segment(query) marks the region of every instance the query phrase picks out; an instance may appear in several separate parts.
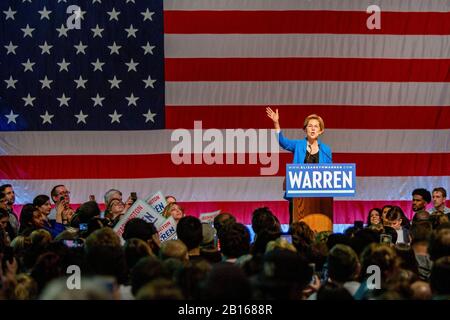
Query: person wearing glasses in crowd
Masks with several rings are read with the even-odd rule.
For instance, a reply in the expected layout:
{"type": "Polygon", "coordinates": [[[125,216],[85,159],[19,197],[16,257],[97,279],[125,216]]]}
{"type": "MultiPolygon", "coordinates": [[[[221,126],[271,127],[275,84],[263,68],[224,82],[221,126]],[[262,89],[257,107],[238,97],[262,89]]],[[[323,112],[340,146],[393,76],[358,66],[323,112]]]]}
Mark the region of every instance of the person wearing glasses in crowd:
{"type": "Polygon", "coordinates": [[[73,209],[70,206],[70,192],[65,185],[57,185],[52,188],[51,193],[51,200],[55,203],[55,207],[51,210],[48,216],[48,220],[55,220],[56,218],[57,209],[60,204],[64,207],[64,219],[63,223],[67,223],[73,215],[74,213],[73,209]]]}

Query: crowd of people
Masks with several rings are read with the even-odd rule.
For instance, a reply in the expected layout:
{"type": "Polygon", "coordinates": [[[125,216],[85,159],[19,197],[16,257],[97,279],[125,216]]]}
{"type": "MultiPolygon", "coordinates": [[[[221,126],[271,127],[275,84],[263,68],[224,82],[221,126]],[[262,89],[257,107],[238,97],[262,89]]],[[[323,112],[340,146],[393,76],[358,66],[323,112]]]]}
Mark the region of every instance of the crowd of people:
{"type": "Polygon", "coordinates": [[[55,186],[48,195],[37,195],[32,202],[23,206],[19,216],[14,211],[15,196],[13,186],[7,184],[0,187],[0,299],[33,300],[77,299],[160,300],[256,300],[358,300],[379,299],[383,300],[412,299],[426,300],[450,298],[450,209],[445,206],[446,190],[440,187],[433,190],[417,189],[412,192],[413,214],[411,221],[400,207],[388,205],[370,210],[365,225],[356,224],[343,233],[315,232],[303,221],[292,222],[287,233],[283,232],[278,218],[266,207],[256,209],[252,214],[251,228],[254,234],[231,213],[222,212],[210,223],[202,223],[198,218],[186,214],[173,196],[167,196],[163,216],[175,218],[177,239],[161,242],[158,231],[152,223],[136,218],[127,221],[121,238],[114,230],[114,226],[122,219],[135,200],[132,196],[124,200],[119,190],[111,189],[104,195],[105,211],[101,211],[94,197],[75,210],[70,207],[70,193],[64,185],[55,186]],[[427,211],[426,206],[432,202],[434,206],[427,211]]]}

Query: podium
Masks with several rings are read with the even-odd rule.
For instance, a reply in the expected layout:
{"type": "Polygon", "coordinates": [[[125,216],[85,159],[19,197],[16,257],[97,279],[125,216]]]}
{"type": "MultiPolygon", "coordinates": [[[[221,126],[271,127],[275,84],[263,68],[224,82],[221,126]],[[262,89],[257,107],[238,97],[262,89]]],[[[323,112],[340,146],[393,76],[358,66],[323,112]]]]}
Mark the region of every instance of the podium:
{"type": "Polygon", "coordinates": [[[311,229],[316,232],[327,231],[333,231],[333,197],[322,197],[320,198],[293,198],[292,203],[292,221],[303,221],[308,224],[311,229]]]}
{"type": "Polygon", "coordinates": [[[286,197],[291,198],[290,203],[290,223],[298,221],[304,221],[314,232],[329,231],[333,231],[333,196],[354,196],[356,187],[356,168],[355,164],[287,164],[286,169],[286,178],[285,183],[286,197]]]}

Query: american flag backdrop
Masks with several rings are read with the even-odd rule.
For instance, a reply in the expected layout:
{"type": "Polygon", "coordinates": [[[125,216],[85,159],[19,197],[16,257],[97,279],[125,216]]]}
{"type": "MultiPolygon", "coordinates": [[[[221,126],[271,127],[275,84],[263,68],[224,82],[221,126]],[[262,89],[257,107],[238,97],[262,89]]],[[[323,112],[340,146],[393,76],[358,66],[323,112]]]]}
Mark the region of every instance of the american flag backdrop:
{"type": "Polygon", "coordinates": [[[282,189],[285,164],[292,160],[292,153],[280,151],[280,171],[275,176],[259,176],[260,164],[175,165],[171,159],[171,133],[176,128],[194,129],[194,121],[202,121],[203,129],[271,128],[272,124],[265,114],[265,106],[279,107],[281,125],[288,138],[301,138],[304,133],[300,130],[304,117],[315,112],[324,118],[326,129],[323,140],[333,148],[333,162],[357,163],[357,196],[352,198],[334,198],[334,221],[336,228],[365,218],[370,208],[390,204],[398,205],[411,216],[411,190],[421,187],[429,189],[440,186],[450,189],[450,0],[380,0],[376,1],[350,0],[103,0],[0,0],[0,183],[12,183],[16,191],[18,204],[28,203],[36,194],[49,193],[53,185],[65,184],[71,192],[72,203],[83,203],[92,193],[100,200],[107,189],[118,188],[126,195],[135,190],[143,198],[157,191],[176,196],[188,213],[195,215],[220,209],[234,213],[243,223],[250,223],[252,210],[261,206],[269,206],[284,224],[288,222],[288,207],[282,189]],[[369,30],[366,25],[369,15],[365,10],[374,3],[381,8],[381,30],[369,30]],[[70,29],[71,18],[80,15],[80,29],[70,29]],[[66,11],[72,5],[80,6],[81,12],[66,11]]]}

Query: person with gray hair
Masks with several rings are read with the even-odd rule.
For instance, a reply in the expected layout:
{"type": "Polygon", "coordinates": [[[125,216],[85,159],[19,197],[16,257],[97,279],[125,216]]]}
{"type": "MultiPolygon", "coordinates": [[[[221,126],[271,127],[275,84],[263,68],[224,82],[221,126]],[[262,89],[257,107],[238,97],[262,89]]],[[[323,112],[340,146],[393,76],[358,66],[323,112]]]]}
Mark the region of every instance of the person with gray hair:
{"type": "Polygon", "coordinates": [[[110,205],[112,201],[117,199],[118,200],[124,205],[123,213],[124,215],[133,204],[134,202],[130,195],[125,203],[123,202],[122,193],[120,190],[111,188],[104,195],[104,203],[106,208],[105,211],[101,212],[101,217],[104,218],[106,213],[106,210],[110,205]]]}
{"type": "Polygon", "coordinates": [[[116,189],[110,189],[105,193],[104,198],[104,203],[107,204],[114,198],[118,198],[118,199],[122,200],[122,192],[116,189]]]}
{"type": "Polygon", "coordinates": [[[100,276],[95,276],[93,277],[81,277],[79,284],[79,289],[75,290],[69,288],[69,279],[64,277],[55,279],[48,283],[39,298],[39,300],[116,300],[120,299],[120,295],[117,289],[118,288],[113,278],[100,276]]]}

